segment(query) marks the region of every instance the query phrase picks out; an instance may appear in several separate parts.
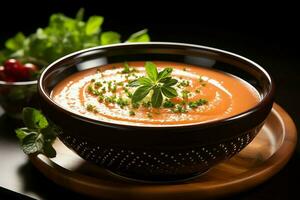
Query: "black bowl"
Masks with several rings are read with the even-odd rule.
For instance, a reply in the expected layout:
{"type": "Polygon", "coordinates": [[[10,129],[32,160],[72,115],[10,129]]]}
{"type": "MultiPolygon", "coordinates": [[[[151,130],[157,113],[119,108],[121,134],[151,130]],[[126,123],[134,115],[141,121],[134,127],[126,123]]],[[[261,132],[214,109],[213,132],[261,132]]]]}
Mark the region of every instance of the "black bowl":
{"type": "Polygon", "coordinates": [[[44,70],[40,77],[38,85],[38,91],[41,97],[41,107],[45,114],[54,122],[62,128],[63,132],[59,137],[65,144],[83,158],[113,172],[123,176],[141,180],[156,181],[165,181],[182,180],[202,173],[218,163],[233,156],[251,142],[261,128],[272,107],[274,88],[272,80],[268,73],[261,67],[252,61],[238,55],[218,49],[196,45],[173,43],[155,42],[151,43],[123,44],[97,47],[73,53],[62,58],[53,63],[44,70]],[[239,77],[246,81],[256,88],[261,97],[261,101],[254,107],[240,114],[225,119],[191,125],[145,126],[120,124],[91,119],[74,113],[63,108],[51,99],[50,94],[54,86],[63,79],[70,75],[88,68],[119,62],[130,61],[145,61],[145,60],[178,62],[215,69],[230,73],[239,77]]]}

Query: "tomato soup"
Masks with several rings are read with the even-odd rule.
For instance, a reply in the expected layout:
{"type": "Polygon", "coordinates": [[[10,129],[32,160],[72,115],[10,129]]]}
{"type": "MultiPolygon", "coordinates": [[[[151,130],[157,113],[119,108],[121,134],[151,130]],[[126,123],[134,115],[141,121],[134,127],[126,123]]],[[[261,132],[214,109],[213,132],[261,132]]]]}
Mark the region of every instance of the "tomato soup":
{"type": "Polygon", "coordinates": [[[239,78],[223,72],[186,64],[170,62],[139,62],[119,63],[111,64],[78,72],[68,77],[57,84],[51,94],[51,98],[59,105],[72,112],[97,120],[122,124],[156,126],[179,125],[201,123],[227,118],[243,112],[255,106],[260,100],[259,94],[251,85],[239,78]]]}

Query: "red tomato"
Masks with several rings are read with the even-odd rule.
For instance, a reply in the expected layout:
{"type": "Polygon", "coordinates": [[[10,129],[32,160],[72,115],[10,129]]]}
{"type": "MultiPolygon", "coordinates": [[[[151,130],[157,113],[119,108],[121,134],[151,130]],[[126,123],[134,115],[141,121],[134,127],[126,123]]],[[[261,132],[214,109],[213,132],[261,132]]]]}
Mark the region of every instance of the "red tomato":
{"type": "Polygon", "coordinates": [[[31,63],[27,63],[25,64],[24,65],[25,69],[26,68],[32,73],[38,72],[38,67],[35,65],[31,63]]]}
{"type": "Polygon", "coordinates": [[[28,68],[24,67],[18,60],[14,59],[10,59],[6,61],[5,60],[4,66],[5,70],[5,74],[9,77],[11,77],[18,81],[27,80],[31,79],[30,78],[30,74],[28,68]]]}
{"type": "Polygon", "coordinates": [[[13,82],[16,80],[12,77],[10,77],[6,75],[4,66],[0,66],[0,80],[3,81],[9,82],[13,82]]]}
{"type": "Polygon", "coordinates": [[[3,81],[4,81],[5,77],[6,77],[5,70],[4,66],[0,66],[0,80],[3,81]]]}

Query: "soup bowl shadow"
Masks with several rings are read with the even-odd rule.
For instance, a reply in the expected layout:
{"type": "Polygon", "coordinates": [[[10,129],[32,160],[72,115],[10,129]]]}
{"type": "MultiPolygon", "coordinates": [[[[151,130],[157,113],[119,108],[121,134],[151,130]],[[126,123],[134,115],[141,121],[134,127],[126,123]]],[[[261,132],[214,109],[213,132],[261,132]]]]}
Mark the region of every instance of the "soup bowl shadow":
{"type": "Polygon", "coordinates": [[[41,107],[44,113],[48,117],[62,129],[62,133],[58,136],[64,144],[83,158],[118,175],[137,180],[155,182],[165,182],[186,180],[205,172],[215,165],[235,155],[250,143],[262,127],[272,107],[274,95],[274,84],[269,74],[260,66],[247,58],[225,51],[204,46],[176,43],[153,42],[149,43],[122,44],[98,47],[75,52],[56,61],[47,67],[40,76],[38,85],[41,107]],[[161,126],[133,125],[122,123],[115,123],[87,118],[62,107],[51,99],[51,92],[57,83],[70,75],[83,70],[108,64],[127,61],[167,61],[178,62],[218,70],[235,75],[252,85],[258,92],[261,99],[257,105],[242,113],[228,118],[208,122],[182,125],[165,125],[161,126]]]}

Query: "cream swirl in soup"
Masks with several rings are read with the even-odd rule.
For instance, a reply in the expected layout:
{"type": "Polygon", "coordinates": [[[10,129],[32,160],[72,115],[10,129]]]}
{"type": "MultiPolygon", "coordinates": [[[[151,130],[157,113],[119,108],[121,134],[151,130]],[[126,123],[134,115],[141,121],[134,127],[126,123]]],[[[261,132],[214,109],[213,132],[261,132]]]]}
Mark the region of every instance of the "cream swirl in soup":
{"type": "Polygon", "coordinates": [[[144,67],[145,62],[135,62],[111,64],[78,72],[68,77],[56,85],[51,94],[52,99],[58,104],[64,108],[78,114],[97,120],[122,124],[159,126],[157,125],[178,125],[200,123],[227,118],[243,112],[255,106],[260,100],[258,93],[253,87],[246,82],[232,75],[223,72],[186,64],[170,62],[155,62],[151,63],[157,68],[158,73],[167,68],[173,71],[163,80],[159,80],[159,73],[155,80],[144,67]],[[145,89],[147,94],[142,98],[145,93],[140,93],[145,89]]]}

